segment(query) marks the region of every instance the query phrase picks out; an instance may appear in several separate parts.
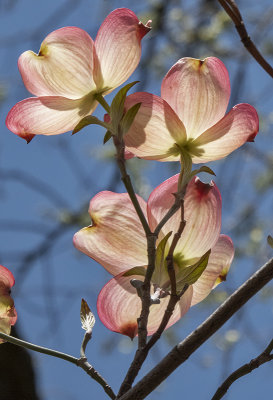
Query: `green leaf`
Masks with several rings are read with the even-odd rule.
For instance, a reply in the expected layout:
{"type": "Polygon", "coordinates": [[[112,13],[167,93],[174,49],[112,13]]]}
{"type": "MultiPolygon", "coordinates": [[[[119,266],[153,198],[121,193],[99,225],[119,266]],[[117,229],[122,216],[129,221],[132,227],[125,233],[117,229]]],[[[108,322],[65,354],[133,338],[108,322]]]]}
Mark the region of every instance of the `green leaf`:
{"type": "Polygon", "coordinates": [[[141,105],[141,103],[137,103],[129,109],[123,117],[120,123],[120,124],[122,135],[124,135],[128,132],[141,105]]]}
{"type": "Polygon", "coordinates": [[[92,329],[95,323],[95,318],[89,307],[87,303],[84,299],[82,299],[81,304],[81,308],[80,313],[82,328],[86,331],[92,332],[92,329]]]}
{"type": "Polygon", "coordinates": [[[103,140],[103,144],[107,143],[111,138],[113,136],[111,131],[107,130],[106,134],[105,135],[103,140]]]}
{"type": "Polygon", "coordinates": [[[211,248],[194,264],[190,266],[183,267],[179,272],[177,275],[177,289],[179,290],[183,289],[184,285],[186,284],[191,285],[195,283],[199,278],[207,267],[209,258],[211,252],[211,248]]]}
{"type": "Polygon", "coordinates": [[[144,267],[136,267],[132,268],[124,273],[123,276],[129,276],[136,275],[145,276],[146,272],[146,268],[144,267]]]}
{"type": "Polygon", "coordinates": [[[91,115],[83,118],[76,126],[73,130],[72,135],[73,135],[78,132],[85,127],[91,124],[95,124],[103,127],[107,129],[108,130],[110,129],[110,125],[98,119],[97,117],[91,115]]]}
{"type": "Polygon", "coordinates": [[[173,232],[169,232],[160,242],[156,249],[155,268],[152,279],[152,281],[160,286],[168,281],[169,281],[169,277],[166,266],[166,257],[168,249],[166,249],[167,243],[168,240],[172,233],[173,232]]]}
{"type": "Polygon", "coordinates": [[[271,235],[268,235],[267,240],[267,242],[272,249],[273,247],[273,239],[271,235]]]}
{"type": "Polygon", "coordinates": [[[124,105],[127,94],[127,92],[139,81],[135,81],[133,82],[128,84],[119,90],[112,102],[110,109],[110,115],[114,132],[117,133],[118,127],[119,124],[123,116],[124,110],[124,105]]]}

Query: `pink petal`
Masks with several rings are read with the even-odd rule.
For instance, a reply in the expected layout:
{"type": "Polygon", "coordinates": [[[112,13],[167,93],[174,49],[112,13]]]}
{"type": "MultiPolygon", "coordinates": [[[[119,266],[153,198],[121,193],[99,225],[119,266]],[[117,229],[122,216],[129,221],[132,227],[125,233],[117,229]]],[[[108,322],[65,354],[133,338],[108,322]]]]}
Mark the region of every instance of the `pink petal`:
{"type": "Polygon", "coordinates": [[[193,145],[197,150],[197,156],[192,158],[194,163],[200,163],[217,160],[225,157],[248,141],[253,141],[259,129],[259,120],[255,108],[248,104],[239,104],[234,106],[230,112],[217,123],[209,129],[201,134],[193,143],[193,145]]]}
{"type": "MultiPolygon", "coordinates": [[[[0,316],[0,332],[2,332],[6,334],[10,334],[11,328],[16,322],[17,320],[17,313],[14,307],[14,305],[6,314],[5,316],[1,315],[0,316]]],[[[5,342],[5,340],[1,339],[0,340],[0,344],[5,342]]]]}
{"type": "MultiPolygon", "coordinates": [[[[82,229],[74,235],[74,244],[76,248],[95,260],[99,263],[109,272],[114,275],[133,267],[147,265],[147,247],[145,234],[134,208],[128,195],[124,193],[120,194],[107,191],[103,191],[98,194],[91,200],[89,210],[92,221],[92,225],[82,229]]],[[[139,203],[146,216],[146,203],[142,198],[138,196],[139,203]]]]}
{"type": "Polygon", "coordinates": [[[77,100],[71,100],[63,97],[51,96],[45,96],[47,97],[28,98],[16,104],[9,112],[6,119],[7,128],[19,136],[29,141],[35,134],[53,135],[63,133],[72,130],[81,119],[92,112],[96,108],[97,104],[92,98],[85,98],[77,100]]]}
{"type": "Polygon", "coordinates": [[[39,96],[61,96],[73,99],[80,98],[96,88],[92,77],[93,67],[93,41],[89,35],[82,29],[75,27],[66,27],[54,31],[48,35],[42,43],[38,55],[31,51],[27,51],[22,54],[18,61],[18,67],[25,85],[28,90],[33,94],[39,96]]]}
{"type": "Polygon", "coordinates": [[[9,310],[10,310],[13,308],[14,304],[13,300],[10,295],[9,292],[8,288],[7,287],[5,293],[2,289],[3,294],[0,295],[0,317],[5,317],[9,316],[8,314],[9,310]]]}
{"type": "Polygon", "coordinates": [[[186,140],[185,128],[175,113],[165,101],[159,97],[146,92],[138,92],[127,97],[125,104],[127,110],[137,103],[142,103],[140,108],[129,131],[124,138],[127,149],[138,157],[149,159],[155,159],[163,161],[168,161],[179,160],[179,155],[175,143],[183,144],[186,140]]]}
{"type": "MultiPolygon", "coordinates": [[[[11,326],[9,318],[1,318],[0,316],[0,332],[4,333],[9,335],[11,330],[11,326]]],[[[5,343],[5,340],[1,339],[0,340],[0,344],[5,343]]]]}
{"type": "MultiPolygon", "coordinates": [[[[180,257],[184,260],[190,260],[201,256],[214,246],[219,237],[221,226],[221,195],[215,183],[206,184],[200,181],[198,177],[194,177],[188,185],[184,201],[184,217],[186,221],[186,225],[179,241],[176,247],[174,255],[180,257]]],[[[174,202],[174,198],[173,193],[177,193],[177,184],[179,175],[177,174],[164,182],[155,189],[151,194],[148,200],[147,210],[149,223],[153,231],[157,224],[167,212],[174,202]]],[[[176,234],[181,218],[180,209],[165,225],[162,230],[164,235],[171,231],[176,234]]]]}
{"type": "Polygon", "coordinates": [[[14,284],[15,282],[14,277],[10,270],[5,267],[1,265],[0,266],[0,293],[3,294],[3,288],[7,288],[6,289],[8,292],[14,284]]]}
{"type": "MultiPolygon", "coordinates": [[[[14,325],[17,319],[17,314],[15,309],[13,300],[10,295],[10,290],[14,283],[14,278],[12,273],[6,268],[0,265],[0,332],[5,332],[3,333],[9,334],[11,325],[14,325]]],[[[0,340],[0,344],[4,342],[3,340],[0,340]]]]}
{"type": "Polygon", "coordinates": [[[124,154],[124,158],[127,160],[128,160],[135,157],[135,154],[134,154],[125,148],[124,154]]]}
{"type": "Polygon", "coordinates": [[[208,264],[206,269],[196,283],[193,284],[193,296],[191,306],[201,301],[208,296],[212,289],[224,280],[226,280],[226,277],[234,256],[234,249],[232,241],[228,236],[224,235],[220,235],[220,236],[214,247],[213,247],[210,255],[208,264]]]}
{"type": "MultiPolygon", "coordinates": [[[[139,317],[141,310],[141,303],[140,299],[136,293],[136,289],[130,283],[131,279],[137,279],[142,280],[144,278],[136,275],[130,276],[123,276],[120,274],[108,282],[103,288],[99,294],[97,304],[98,315],[104,325],[110,330],[129,336],[132,340],[137,334],[137,318],[139,317]]],[[[170,297],[166,297],[160,300],[160,304],[155,304],[151,306],[148,322],[148,335],[152,335],[158,328],[162,319],[170,297]]],[[[188,310],[190,306],[192,295],[192,287],[190,286],[176,306],[173,314],[166,328],[166,329],[179,320],[188,310]]]]}
{"type": "Polygon", "coordinates": [[[141,54],[141,40],[151,28],[142,24],[131,10],[125,8],[121,8],[115,10],[109,14],[102,24],[95,40],[95,47],[99,62],[94,71],[95,75],[94,79],[97,85],[98,89],[104,89],[107,87],[112,90],[125,82],[134,71],[139,62],[141,54]]]}
{"type": "Polygon", "coordinates": [[[194,139],[224,116],[229,101],[230,93],[230,85],[228,73],[223,63],[219,59],[212,57],[201,60],[190,58],[182,58],[171,68],[163,80],[161,90],[162,98],[167,101],[184,123],[187,133],[187,137],[194,139]]]}

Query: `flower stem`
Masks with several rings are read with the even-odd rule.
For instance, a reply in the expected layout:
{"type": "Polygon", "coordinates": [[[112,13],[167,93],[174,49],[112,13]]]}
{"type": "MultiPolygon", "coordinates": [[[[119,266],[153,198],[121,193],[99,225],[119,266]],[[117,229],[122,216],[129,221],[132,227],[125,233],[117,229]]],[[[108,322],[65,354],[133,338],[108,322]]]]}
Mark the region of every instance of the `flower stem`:
{"type": "Polygon", "coordinates": [[[130,177],[127,172],[125,163],[124,152],[124,144],[123,140],[119,140],[116,135],[113,138],[117,153],[117,163],[120,170],[122,180],[129,196],[133,204],[137,214],[140,220],[146,235],[147,236],[152,233],[149,226],[145,216],[141,208],[134,190],[130,177]]]}
{"type": "Polygon", "coordinates": [[[102,106],[106,111],[109,115],[110,111],[110,107],[109,105],[104,98],[101,93],[99,93],[95,94],[95,98],[102,106]]]}

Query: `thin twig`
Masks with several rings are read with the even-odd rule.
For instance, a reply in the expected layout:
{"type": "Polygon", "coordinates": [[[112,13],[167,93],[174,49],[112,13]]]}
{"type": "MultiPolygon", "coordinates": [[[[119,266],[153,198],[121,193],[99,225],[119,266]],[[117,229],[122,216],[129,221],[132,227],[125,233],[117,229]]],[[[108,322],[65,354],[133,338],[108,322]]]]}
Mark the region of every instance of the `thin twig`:
{"type": "Polygon", "coordinates": [[[173,313],[175,307],[177,303],[188,288],[188,285],[185,285],[183,289],[179,295],[177,295],[176,290],[176,280],[174,267],[173,262],[173,254],[178,241],[180,238],[186,223],[184,219],[184,201],[180,199],[181,211],[181,221],[178,230],[175,234],[172,241],[168,254],[166,258],[168,270],[169,275],[171,284],[171,292],[170,296],[169,301],[160,324],[157,330],[151,337],[147,343],[143,346],[138,348],[138,349],[123,382],[122,383],[118,394],[118,398],[128,391],[131,387],[150,350],[154,345],[160,338],[166,327],[173,313]]]}
{"type": "Polygon", "coordinates": [[[127,172],[125,162],[124,153],[124,149],[125,147],[124,142],[120,141],[115,135],[114,139],[114,143],[117,151],[117,163],[119,167],[121,175],[121,178],[127,191],[130,198],[134,206],[141,223],[145,232],[147,237],[151,232],[151,231],[145,216],[141,208],[138,200],[134,190],[132,184],[130,177],[127,172]]]}
{"type": "Polygon", "coordinates": [[[271,65],[266,61],[253,42],[250,37],[245,27],[244,22],[238,7],[234,0],[218,0],[218,1],[232,20],[244,46],[245,46],[247,50],[255,59],[268,74],[273,78],[273,69],[271,65]]]}
{"type": "Polygon", "coordinates": [[[87,332],[86,330],[81,346],[80,353],[82,358],[86,358],[86,354],[85,353],[86,347],[89,341],[91,340],[92,336],[92,330],[88,330],[87,332]]]}
{"type": "Polygon", "coordinates": [[[271,341],[265,350],[258,356],[239,368],[230,375],[217,390],[211,400],[220,400],[225,394],[229,388],[235,381],[244,376],[250,373],[255,369],[260,367],[260,365],[273,360],[273,354],[269,354],[272,352],[273,348],[273,340],[271,340],[271,341]]]}
{"type": "MultiPolygon", "coordinates": [[[[186,223],[185,219],[184,218],[184,201],[182,198],[180,201],[181,213],[181,217],[180,224],[178,230],[174,235],[168,254],[166,258],[168,274],[169,274],[171,286],[171,295],[173,296],[177,296],[176,285],[176,281],[174,265],[173,258],[174,251],[179,240],[185,227],[186,223]]],[[[177,302],[180,299],[178,298],[177,302]]]]}
{"type": "Polygon", "coordinates": [[[86,358],[80,357],[82,358],[77,358],[67,354],[47,348],[33,344],[11,336],[5,334],[0,331],[0,338],[6,341],[15,345],[23,347],[34,351],[65,360],[74,364],[80,367],[89,375],[101,385],[110,398],[114,400],[116,396],[110,387],[105,380],[94,368],[94,367],[87,362],[86,358]]]}
{"type": "Polygon", "coordinates": [[[176,304],[179,300],[184,294],[190,285],[186,284],[185,283],[183,290],[178,294],[180,295],[171,295],[166,309],[162,320],[159,327],[156,332],[152,335],[146,346],[146,350],[149,351],[152,346],[159,340],[167,325],[173,313],[176,304]]]}
{"type": "Polygon", "coordinates": [[[112,400],[116,400],[116,396],[112,389],[101,375],[94,368],[87,360],[86,358],[79,358],[78,361],[77,365],[80,367],[90,376],[97,382],[102,386],[105,392],[112,400]]]}
{"type": "Polygon", "coordinates": [[[142,295],[141,299],[142,303],[142,310],[139,318],[138,319],[138,348],[141,349],[146,345],[147,335],[147,327],[150,305],[150,281],[155,268],[156,240],[156,236],[151,231],[148,223],[139,203],[133,188],[130,177],[127,172],[124,155],[124,150],[125,146],[123,140],[118,139],[118,137],[114,135],[114,142],[117,152],[117,161],[120,171],[122,180],[137,213],[146,235],[147,241],[148,264],[142,290],[142,295]]]}
{"type": "Polygon", "coordinates": [[[119,400],[142,400],[150,393],[174,371],[183,363],[205,342],[217,331],[246,303],[273,278],[273,257],[235,291],[215,312],[184,340],[177,345],[166,355],[164,359],[160,362],[130,390],[123,395],[119,400]]]}
{"type": "Polygon", "coordinates": [[[159,234],[159,233],[168,220],[178,211],[181,205],[181,199],[179,195],[177,194],[176,193],[174,203],[171,208],[170,208],[166,214],[158,224],[154,232],[154,233],[157,237],[159,234]]]}
{"type": "MultiPolygon", "coordinates": [[[[118,399],[126,392],[131,389],[132,385],[140,370],[144,362],[145,361],[150,350],[154,345],[160,338],[166,327],[173,313],[175,306],[179,300],[180,296],[174,295],[170,295],[169,301],[165,311],[160,325],[155,333],[151,337],[145,346],[137,350],[134,359],[131,364],[129,369],[120,387],[119,392],[117,397],[118,399]]],[[[185,290],[181,291],[181,296],[184,294],[188,287],[188,285],[185,285],[185,290]]]]}
{"type": "Polygon", "coordinates": [[[5,334],[1,332],[0,333],[0,338],[3,339],[8,342],[37,352],[49,355],[54,357],[59,358],[77,365],[78,361],[78,359],[77,358],[64,353],[60,352],[47,348],[33,344],[17,338],[5,334]]]}

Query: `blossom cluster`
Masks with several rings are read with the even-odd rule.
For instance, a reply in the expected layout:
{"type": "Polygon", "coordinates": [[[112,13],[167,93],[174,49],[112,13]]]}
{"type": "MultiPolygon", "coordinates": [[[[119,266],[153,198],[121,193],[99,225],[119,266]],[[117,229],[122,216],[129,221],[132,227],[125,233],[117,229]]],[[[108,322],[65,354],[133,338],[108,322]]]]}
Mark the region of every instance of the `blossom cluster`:
{"type": "MultiPolygon", "coordinates": [[[[226,114],[230,96],[230,85],[228,72],[223,62],[213,56],[202,60],[186,57],[179,60],[166,74],[161,84],[161,97],[145,92],[136,92],[121,100],[122,112],[116,110],[117,105],[109,107],[110,113],[101,124],[106,127],[112,137],[119,136],[115,125],[123,124],[124,135],[118,138],[126,147],[126,154],[149,160],[168,161],[180,161],[183,173],[171,177],[154,189],[147,202],[139,196],[135,196],[152,233],[175,203],[175,195],[183,195],[183,212],[185,225],[172,253],[177,293],[183,291],[166,326],[170,326],[186,314],[190,307],[202,301],[221,282],[225,280],[234,255],[233,241],[221,232],[221,195],[215,183],[203,183],[190,168],[185,179],[187,158],[191,163],[204,163],[224,158],[248,141],[253,141],[258,131],[258,118],[256,110],[249,104],[237,104],[226,114]],[[198,268],[198,275],[191,277],[198,268]]],[[[25,86],[34,96],[17,103],[8,114],[6,121],[8,129],[29,142],[36,135],[54,135],[73,130],[85,118],[90,116],[109,93],[126,81],[138,65],[141,55],[141,41],[151,28],[150,20],[145,26],[131,10],[123,8],[113,11],[103,22],[94,41],[84,30],[74,27],[61,28],[49,34],[43,42],[38,55],[28,50],[20,56],[18,66],[25,86]]],[[[108,329],[127,335],[132,338],[138,334],[138,319],[142,306],[141,296],[132,281],[143,283],[148,266],[147,243],[144,229],[128,193],[116,193],[104,191],[97,194],[90,202],[89,212],[92,223],[75,234],[73,242],[76,248],[101,264],[113,277],[101,290],[98,297],[97,308],[100,319],[108,329]]],[[[163,225],[157,237],[155,263],[151,281],[151,303],[147,328],[149,336],[156,332],[163,317],[171,292],[172,284],[166,260],[174,238],[181,224],[180,208],[163,225]]]]}

